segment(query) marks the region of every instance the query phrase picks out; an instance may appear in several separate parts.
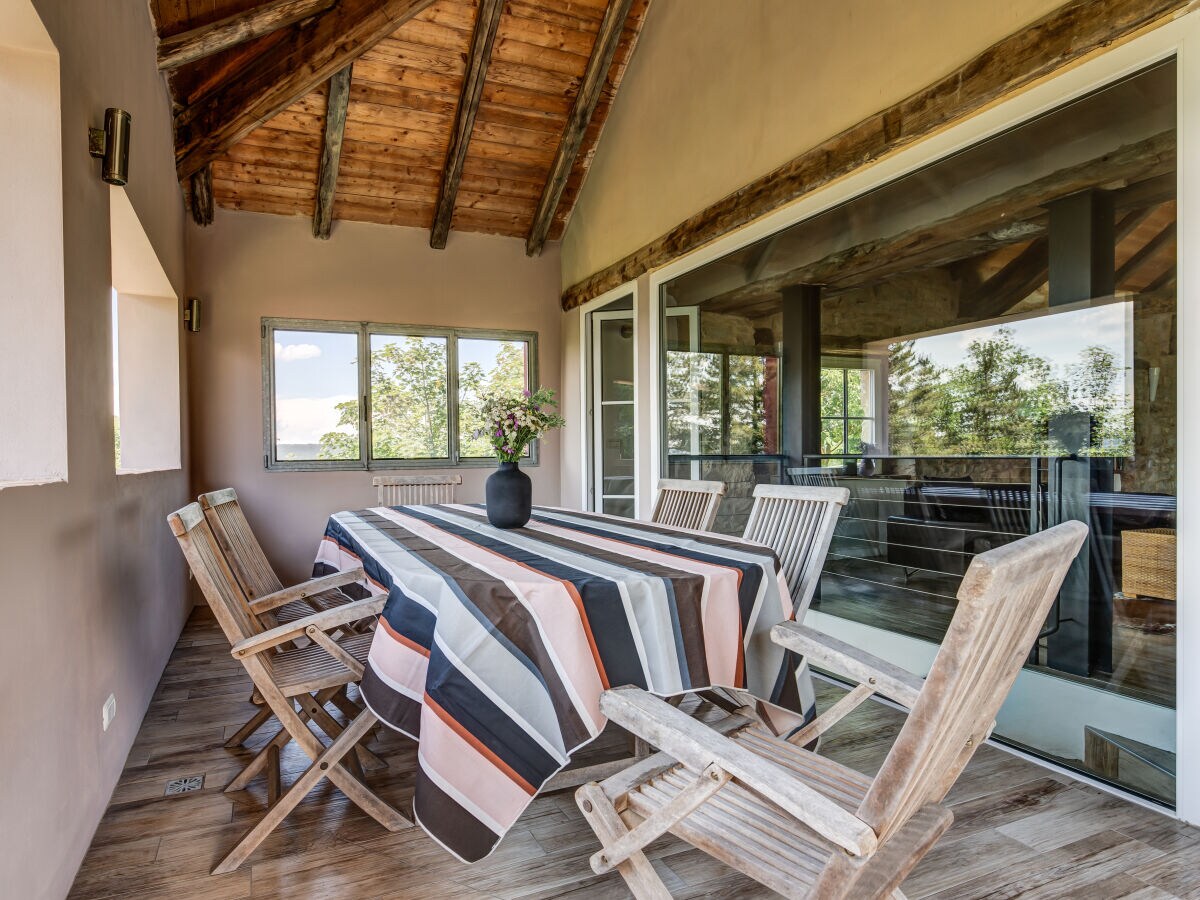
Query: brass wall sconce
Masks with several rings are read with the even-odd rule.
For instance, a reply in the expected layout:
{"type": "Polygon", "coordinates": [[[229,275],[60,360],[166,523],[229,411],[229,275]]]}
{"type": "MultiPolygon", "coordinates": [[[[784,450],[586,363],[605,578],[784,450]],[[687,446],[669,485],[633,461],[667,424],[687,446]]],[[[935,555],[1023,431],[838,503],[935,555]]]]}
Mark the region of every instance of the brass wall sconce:
{"type": "Polygon", "coordinates": [[[129,112],[118,108],[108,108],[105,112],[104,128],[89,128],[89,151],[91,156],[102,159],[102,178],[106,183],[123,187],[128,180],[131,116],[129,112]]]}

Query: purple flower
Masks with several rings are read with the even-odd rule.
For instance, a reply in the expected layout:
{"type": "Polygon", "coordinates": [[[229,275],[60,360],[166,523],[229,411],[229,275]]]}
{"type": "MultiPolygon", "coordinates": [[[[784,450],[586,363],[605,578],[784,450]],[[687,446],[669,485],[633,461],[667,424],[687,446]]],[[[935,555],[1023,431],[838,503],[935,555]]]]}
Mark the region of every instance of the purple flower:
{"type": "Polygon", "coordinates": [[[531,396],[531,391],[528,389],[526,389],[522,391],[523,396],[527,398],[531,396]]]}

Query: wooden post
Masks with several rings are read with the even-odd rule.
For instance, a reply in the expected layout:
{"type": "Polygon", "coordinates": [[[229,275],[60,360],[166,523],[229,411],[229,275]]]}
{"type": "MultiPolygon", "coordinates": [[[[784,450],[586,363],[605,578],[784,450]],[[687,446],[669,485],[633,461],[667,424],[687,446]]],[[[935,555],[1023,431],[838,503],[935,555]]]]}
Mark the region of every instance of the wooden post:
{"type": "Polygon", "coordinates": [[[207,226],[213,223],[214,215],[214,202],[212,188],[212,180],[211,165],[207,165],[190,176],[189,181],[191,214],[195,223],[201,226],[207,226]]]}

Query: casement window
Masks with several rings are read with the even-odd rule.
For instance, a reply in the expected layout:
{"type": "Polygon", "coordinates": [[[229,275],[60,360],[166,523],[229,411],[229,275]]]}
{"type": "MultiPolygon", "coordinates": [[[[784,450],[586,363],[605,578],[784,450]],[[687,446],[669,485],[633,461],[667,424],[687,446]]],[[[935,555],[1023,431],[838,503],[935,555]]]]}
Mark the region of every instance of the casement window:
{"type": "MultiPolygon", "coordinates": [[[[265,467],[290,470],[369,469],[487,465],[493,461],[490,444],[476,433],[483,429],[482,397],[491,392],[517,393],[536,386],[537,337],[535,333],[290,319],[262,320],[264,399],[265,467]]],[[[536,441],[526,453],[530,463],[536,463],[536,441]]]]}

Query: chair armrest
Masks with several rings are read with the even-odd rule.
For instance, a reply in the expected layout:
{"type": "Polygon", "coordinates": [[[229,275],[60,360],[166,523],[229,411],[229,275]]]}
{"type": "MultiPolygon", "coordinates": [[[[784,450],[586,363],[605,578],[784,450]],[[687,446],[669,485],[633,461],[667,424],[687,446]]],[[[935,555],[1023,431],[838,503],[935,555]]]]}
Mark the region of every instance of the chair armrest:
{"type": "Polygon", "coordinates": [[[877,836],[870,826],[807,785],[788,769],[760,756],[641,689],[631,686],[604,691],[600,703],[601,711],[617,724],[673,757],[696,772],[701,772],[714,763],[738,781],[776,804],[821,835],[856,856],[870,855],[877,846],[877,836]]]}
{"type": "Polygon", "coordinates": [[[373,616],[378,616],[382,611],[387,599],[386,595],[378,595],[314,614],[270,629],[239,642],[232,647],[232,655],[241,658],[264,651],[304,635],[308,627],[315,627],[324,633],[344,624],[373,616]]]}
{"type": "Polygon", "coordinates": [[[364,580],[366,576],[363,568],[359,566],[354,568],[309,580],[300,584],[265,595],[251,602],[250,607],[251,612],[257,615],[274,609],[297,600],[302,600],[335,588],[364,580]]]}
{"type": "Polygon", "coordinates": [[[803,656],[810,663],[826,668],[870,687],[876,692],[911,710],[924,684],[924,679],[871,654],[796,622],[789,621],[776,624],[770,633],[774,642],[803,656]]]}

